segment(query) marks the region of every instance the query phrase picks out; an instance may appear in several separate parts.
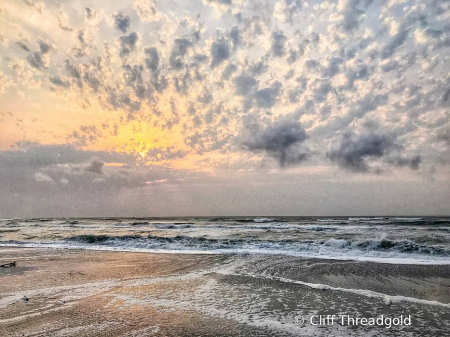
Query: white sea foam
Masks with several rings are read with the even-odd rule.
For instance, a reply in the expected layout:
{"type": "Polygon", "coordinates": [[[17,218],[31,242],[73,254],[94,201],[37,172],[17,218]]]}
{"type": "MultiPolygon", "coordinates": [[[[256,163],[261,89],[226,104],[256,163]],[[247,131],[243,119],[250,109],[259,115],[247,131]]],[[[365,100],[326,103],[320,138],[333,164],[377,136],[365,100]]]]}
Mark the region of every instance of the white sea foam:
{"type": "Polygon", "coordinates": [[[254,278],[274,280],[286,283],[296,284],[308,287],[313,289],[349,293],[354,294],[371,298],[382,299],[386,304],[397,303],[412,303],[450,308],[450,303],[444,303],[436,301],[420,299],[416,298],[396,295],[389,295],[369,290],[335,287],[325,284],[304,282],[302,281],[279,277],[273,276],[249,274],[221,272],[225,275],[230,275],[250,277],[254,278]]]}
{"type": "Polygon", "coordinates": [[[106,251],[129,252],[137,252],[161,254],[217,255],[230,255],[234,254],[283,255],[307,258],[314,258],[330,260],[347,260],[393,264],[430,265],[450,265],[450,259],[447,257],[434,257],[411,254],[376,252],[372,252],[372,255],[364,255],[363,251],[350,250],[346,252],[341,252],[333,250],[329,251],[325,250],[311,251],[298,251],[267,248],[250,248],[210,249],[196,249],[187,247],[161,248],[154,248],[136,247],[132,244],[120,246],[71,244],[48,242],[46,243],[0,243],[0,247],[16,247],[35,248],[89,250],[106,251]]]}

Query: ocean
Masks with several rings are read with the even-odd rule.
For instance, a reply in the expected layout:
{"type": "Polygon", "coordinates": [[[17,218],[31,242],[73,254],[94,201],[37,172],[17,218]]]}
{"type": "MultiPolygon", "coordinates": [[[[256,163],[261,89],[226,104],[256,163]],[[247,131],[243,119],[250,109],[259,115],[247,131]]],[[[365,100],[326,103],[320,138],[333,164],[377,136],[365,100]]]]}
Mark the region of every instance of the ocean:
{"type": "Polygon", "coordinates": [[[0,246],[75,249],[186,254],[263,254],[328,259],[367,261],[398,264],[450,264],[450,218],[446,217],[181,217],[177,218],[60,218],[4,219],[0,220],[0,246]]]}

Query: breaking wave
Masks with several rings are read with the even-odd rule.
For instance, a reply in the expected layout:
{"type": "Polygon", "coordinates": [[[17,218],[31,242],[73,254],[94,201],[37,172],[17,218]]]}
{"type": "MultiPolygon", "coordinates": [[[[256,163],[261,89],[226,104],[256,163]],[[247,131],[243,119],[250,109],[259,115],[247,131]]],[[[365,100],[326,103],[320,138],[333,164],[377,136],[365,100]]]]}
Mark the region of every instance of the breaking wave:
{"type": "Polygon", "coordinates": [[[179,236],[169,237],[150,235],[145,236],[139,235],[111,236],[105,235],[77,235],[62,241],[44,242],[3,242],[2,244],[18,246],[23,246],[104,250],[193,253],[218,254],[276,254],[316,258],[375,261],[380,262],[411,263],[420,263],[445,264],[450,263],[450,249],[444,246],[420,244],[410,240],[395,241],[384,239],[371,239],[354,241],[334,238],[324,241],[267,240],[247,239],[216,239],[199,237],[179,236]]]}

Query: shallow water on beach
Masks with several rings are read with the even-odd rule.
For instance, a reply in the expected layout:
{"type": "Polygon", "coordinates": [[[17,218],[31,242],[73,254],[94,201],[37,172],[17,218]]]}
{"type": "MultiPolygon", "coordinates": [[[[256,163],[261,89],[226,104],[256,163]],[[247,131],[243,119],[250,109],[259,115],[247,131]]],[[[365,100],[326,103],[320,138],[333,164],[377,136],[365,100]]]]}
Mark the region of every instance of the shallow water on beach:
{"type": "Polygon", "coordinates": [[[2,257],[18,261],[17,270],[10,273],[0,270],[2,285],[0,292],[0,330],[6,336],[175,336],[247,337],[255,336],[447,336],[450,328],[450,265],[397,265],[377,263],[298,258],[290,256],[260,255],[228,255],[142,254],[119,252],[99,252],[91,250],[65,250],[1,248],[2,257]],[[354,318],[411,317],[411,325],[391,326],[371,326],[342,324],[338,318],[344,314],[354,318]],[[336,321],[332,324],[313,325],[318,316],[336,315],[336,321]]]}

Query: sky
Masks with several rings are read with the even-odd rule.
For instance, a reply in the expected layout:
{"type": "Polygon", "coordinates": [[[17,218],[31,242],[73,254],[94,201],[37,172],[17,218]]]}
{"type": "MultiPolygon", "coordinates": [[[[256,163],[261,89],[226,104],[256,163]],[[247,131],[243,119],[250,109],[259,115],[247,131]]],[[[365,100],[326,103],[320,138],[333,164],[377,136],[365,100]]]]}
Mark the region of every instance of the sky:
{"type": "Polygon", "coordinates": [[[0,217],[151,216],[224,215],[449,215],[450,206],[450,2],[438,0],[350,0],[328,1],[277,0],[58,0],[17,0],[0,2],[0,217]]]}

